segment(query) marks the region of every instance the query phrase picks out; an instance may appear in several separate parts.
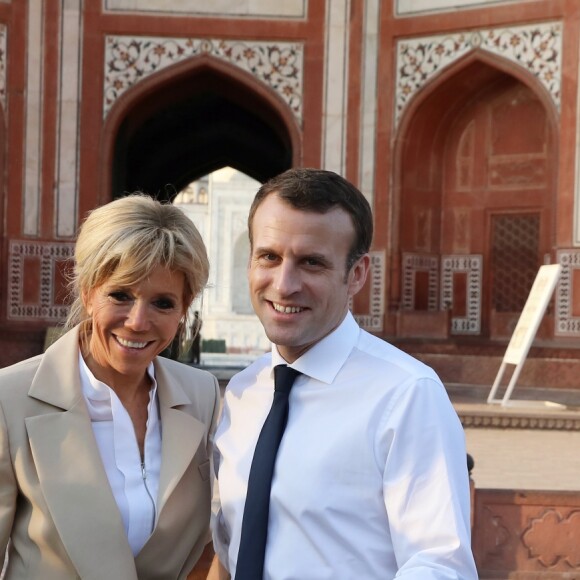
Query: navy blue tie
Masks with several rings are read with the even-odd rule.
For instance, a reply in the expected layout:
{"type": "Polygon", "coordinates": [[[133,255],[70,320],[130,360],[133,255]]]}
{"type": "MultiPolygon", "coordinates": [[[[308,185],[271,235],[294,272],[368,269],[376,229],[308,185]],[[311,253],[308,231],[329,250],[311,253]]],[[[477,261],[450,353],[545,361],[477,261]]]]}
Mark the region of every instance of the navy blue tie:
{"type": "Polygon", "coordinates": [[[262,580],[267,536],[271,485],[277,453],[287,422],[289,393],[296,377],[300,372],[285,365],[278,365],[274,368],[275,388],[272,406],[260,433],[254,453],[249,476],[248,487],[243,516],[240,545],[236,568],[235,580],[262,580]]]}

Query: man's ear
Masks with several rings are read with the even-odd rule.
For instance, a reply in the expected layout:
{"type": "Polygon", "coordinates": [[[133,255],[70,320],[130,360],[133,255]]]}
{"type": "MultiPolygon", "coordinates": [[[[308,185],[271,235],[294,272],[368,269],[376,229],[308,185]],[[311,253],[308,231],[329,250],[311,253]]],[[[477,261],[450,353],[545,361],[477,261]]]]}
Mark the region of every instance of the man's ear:
{"type": "Polygon", "coordinates": [[[352,296],[356,295],[363,287],[366,281],[370,267],[370,257],[368,253],[358,259],[352,267],[348,275],[349,293],[352,296]]]}

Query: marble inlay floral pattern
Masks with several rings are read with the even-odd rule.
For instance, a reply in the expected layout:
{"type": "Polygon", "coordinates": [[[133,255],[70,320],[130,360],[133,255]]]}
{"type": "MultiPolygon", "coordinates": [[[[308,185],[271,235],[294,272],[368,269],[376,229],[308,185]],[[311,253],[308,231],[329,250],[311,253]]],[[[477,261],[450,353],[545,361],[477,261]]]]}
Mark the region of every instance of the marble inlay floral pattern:
{"type": "Polygon", "coordinates": [[[302,118],[303,70],[303,43],[266,42],[242,40],[115,36],[107,36],[106,40],[104,101],[102,114],[106,116],[118,98],[137,83],[151,75],[179,62],[201,55],[206,55],[229,63],[251,74],[276,92],[287,104],[300,123],[302,118]]]}
{"type": "Polygon", "coordinates": [[[395,119],[398,124],[405,108],[412,98],[430,79],[452,63],[472,50],[479,49],[493,53],[518,64],[536,77],[544,86],[551,96],[557,109],[560,107],[560,97],[562,44],[563,28],[561,22],[548,22],[531,25],[498,29],[482,29],[469,32],[461,32],[444,35],[400,40],[397,44],[397,69],[395,119]]]}
{"type": "Polygon", "coordinates": [[[74,243],[60,243],[28,242],[12,240],[10,244],[9,259],[8,312],[8,319],[17,320],[42,319],[57,322],[62,321],[67,315],[69,310],[68,306],[55,303],[55,290],[54,285],[57,262],[65,262],[73,259],[74,249],[74,243]],[[38,261],[40,265],[40,278],[39,301],[32,304],[25,304],[24,299],[24,286],[26,282],[25,262],[28,258],[38,261]]]}

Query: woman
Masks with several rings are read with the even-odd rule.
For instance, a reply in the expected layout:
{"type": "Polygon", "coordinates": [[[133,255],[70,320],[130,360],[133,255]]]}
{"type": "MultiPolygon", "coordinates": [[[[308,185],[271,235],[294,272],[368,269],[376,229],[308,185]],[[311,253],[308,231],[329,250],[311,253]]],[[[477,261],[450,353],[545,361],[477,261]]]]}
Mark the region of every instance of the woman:
{"type": "Polygon", "coordinates": [[[146,196],[132,195],[112,202],[91,212],[80,230],[75,249],[74,299],[67,325],[70,330],[43,354],[0,370],[0,551],[2,555],[10,538],[6,579],[184,579],[197,561],[207,541],[210,512],[210,436],[219,406],[218,383],[211,374],[157,356],[185,326],[188,308],[207,283],[209,267],[205,246],[195,226],[177,207],[161,204],[146,196]]]}

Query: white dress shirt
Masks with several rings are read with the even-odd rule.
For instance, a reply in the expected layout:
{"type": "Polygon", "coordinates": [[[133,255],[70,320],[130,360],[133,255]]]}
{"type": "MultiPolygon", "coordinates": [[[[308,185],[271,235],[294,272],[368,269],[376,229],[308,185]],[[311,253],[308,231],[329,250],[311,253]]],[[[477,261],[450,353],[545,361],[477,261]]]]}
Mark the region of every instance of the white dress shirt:
{"type": "Polygon", "coordinates": [[[144,447],[144,459],[142,460],[133,424],[129,415],[114,391],[94,377],[94,376],[79,353],[79,362],[82,390],[91,420],[93,430],[103,463],[114,497],[119,509],[132,552],[136,556],[149,538],[154,529],[161,462],[161,429],[156,392],[157,386],[154,376],[154,368],[152,362],[147,370],[152,382],[144,447]]]}
{"type": "MultiPolygon", "coordinates": [[[[350,312],[340,326],[289,366],[302,372],[292,387],[288,423],[278,454],[272,485],[264,578],[268,580],[318,580],[453,579],[474,580],[478,578],[470,546],[470,498],[463,429],[444,388],[433,369],[359,328],[350,312]]],[[[273,398],[273,366],[285,362],[275,348],[232,379],[225,393],[223,413],[216,434],[219,492],[219,502],[213,522],[214,544],[222,562],[234,577],[249,471],[257,439],[273,398]]]]}

